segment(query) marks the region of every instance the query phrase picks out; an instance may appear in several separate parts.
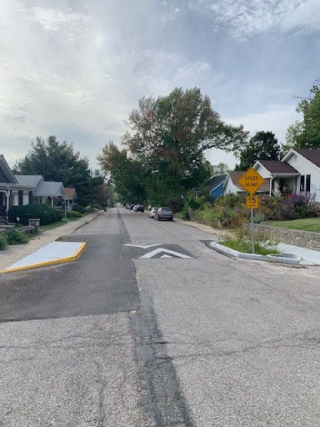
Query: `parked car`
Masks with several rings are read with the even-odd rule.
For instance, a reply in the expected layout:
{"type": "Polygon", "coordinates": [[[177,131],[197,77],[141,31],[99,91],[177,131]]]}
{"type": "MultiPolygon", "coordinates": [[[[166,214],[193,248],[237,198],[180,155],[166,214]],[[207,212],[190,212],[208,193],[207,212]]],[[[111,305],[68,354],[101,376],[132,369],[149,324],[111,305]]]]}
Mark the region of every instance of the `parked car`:
{"type": "Polygon", "coordinates": [[[154,215],[154,219],[160,221],[158,220],[166,219],[164,220],[172,221],[173,219],[173,213],[170,207],[160,207],[155,211],[154,215]]]}
{"type": "Polygon", "coordinates": [[[155,212],[156,211],[158,210],[158,207],[152,207],[149,211],[149,215],[148,213],[149,218],[154,218],[155,212]]]}
{"type": "Polygon", "coordinates": [[[131,210],[133,210],[135,206],[135,204],[131,204],[129,208],[131,210]]]}
{"type": "Polygon", "coordinates": [[[144,206],[139,204],[140,205],[136,205],[134,208],[135,212],[144,212],[144,206]]]}

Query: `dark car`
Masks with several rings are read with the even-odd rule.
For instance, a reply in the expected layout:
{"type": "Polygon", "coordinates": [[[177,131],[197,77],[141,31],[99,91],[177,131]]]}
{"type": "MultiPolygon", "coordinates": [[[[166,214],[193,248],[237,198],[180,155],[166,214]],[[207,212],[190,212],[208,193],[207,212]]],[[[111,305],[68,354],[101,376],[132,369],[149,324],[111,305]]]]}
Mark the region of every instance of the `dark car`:
{"type": "Polygon", "coordinates": [[[159,207],[157,211],[154,212],[154,219],[159,221],[163,219],[164,220],[172,221],[173,219],[173,214],[172,210],[168,207],[159,207]]]}
{"type": "Polygon", "coordinates": [[[144,206],[142,205],[136,205],[134,208],[135,212],[144,212],[144,206]]]}

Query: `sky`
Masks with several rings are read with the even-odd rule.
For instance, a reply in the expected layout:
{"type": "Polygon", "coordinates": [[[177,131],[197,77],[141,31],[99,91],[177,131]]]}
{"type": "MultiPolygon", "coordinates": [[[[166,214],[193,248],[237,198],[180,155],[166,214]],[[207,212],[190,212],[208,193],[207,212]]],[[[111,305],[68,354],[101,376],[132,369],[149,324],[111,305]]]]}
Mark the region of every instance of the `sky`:
{"type": "MultiPolygon", "coordinates": [[[[120,146],[122,136],[128,129],[127,118],[142,97],[167,95],[176,87],[190,88],[197,87],[212,100],[212,106],[226,123],[237,125],[242,124],[252,135],[261,130],[274,132],[279,141],[284,143],[287,127],[299,118],[296,108],[301,98],[306,98],[315,80],[320,79],[320,0],[0,0],[0,154],[4,155],[10,166],[26,155],[37,135],[46,138],[52,134],[62,141],[73,142],[74,149],[89,159],[92,169],[98,166],[96,158],[111,139],[120,146]]],[[[236,161],[232,155],[213,148],[206,155],[213,165],[224,161],[232,169],[236,161]]]]}

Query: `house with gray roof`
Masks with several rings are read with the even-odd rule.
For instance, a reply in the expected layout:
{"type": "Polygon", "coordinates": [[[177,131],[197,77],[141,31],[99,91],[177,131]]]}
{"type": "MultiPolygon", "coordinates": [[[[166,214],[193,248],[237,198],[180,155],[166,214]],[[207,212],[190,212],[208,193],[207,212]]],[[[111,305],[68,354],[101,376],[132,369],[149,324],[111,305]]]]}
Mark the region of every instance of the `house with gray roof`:
{"type": "Polygon", "coordinates": [[[48,204],[53,207],[56,206],[60,206],[65,196],[65,190],[62,182],[52,182],[44,181],[42,176],[38,175],[15,175],[15,177],[20,184],[23,184],[32,188],[32,200],[29,199],[28,203],[23,204],[35,203],[39,203],[48,204]]]}
{"type": "Polygon", "coordinates": [[[65,190],[62,182],[46,182],[41,175],[14,175],[11,170],[3,155],[0,155],[0,217],[7,217],[9,208],[12,206],[21,206],[36,203],[45,203],[51,206],[60,206],[65,198],[65,190]]]}
{"type": "Polygon", "coordinates": [[[263,160],[255,162],[254,168],[262,177],[268,180],[269,184],[269,195],[279,196],[284,193],[298,193],[297,179],[300,175],[297,169],[292,166],[284,161],[273,160],[269,160],[261,161],[263,160]]]}

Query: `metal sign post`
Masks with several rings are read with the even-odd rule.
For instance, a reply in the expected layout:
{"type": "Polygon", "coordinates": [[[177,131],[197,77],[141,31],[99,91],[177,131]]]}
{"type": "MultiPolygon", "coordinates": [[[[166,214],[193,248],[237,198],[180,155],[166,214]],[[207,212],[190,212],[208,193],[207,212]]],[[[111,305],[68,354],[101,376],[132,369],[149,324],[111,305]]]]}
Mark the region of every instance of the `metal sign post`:
{"type": "Polygon", "coordinates": [[[255,252],[255,241],[254,236],[255,238],[254,233],[254,218],[253,209],[251,209],[251,234],[252,250],[252,254],[256,253],[255,252]]]}

